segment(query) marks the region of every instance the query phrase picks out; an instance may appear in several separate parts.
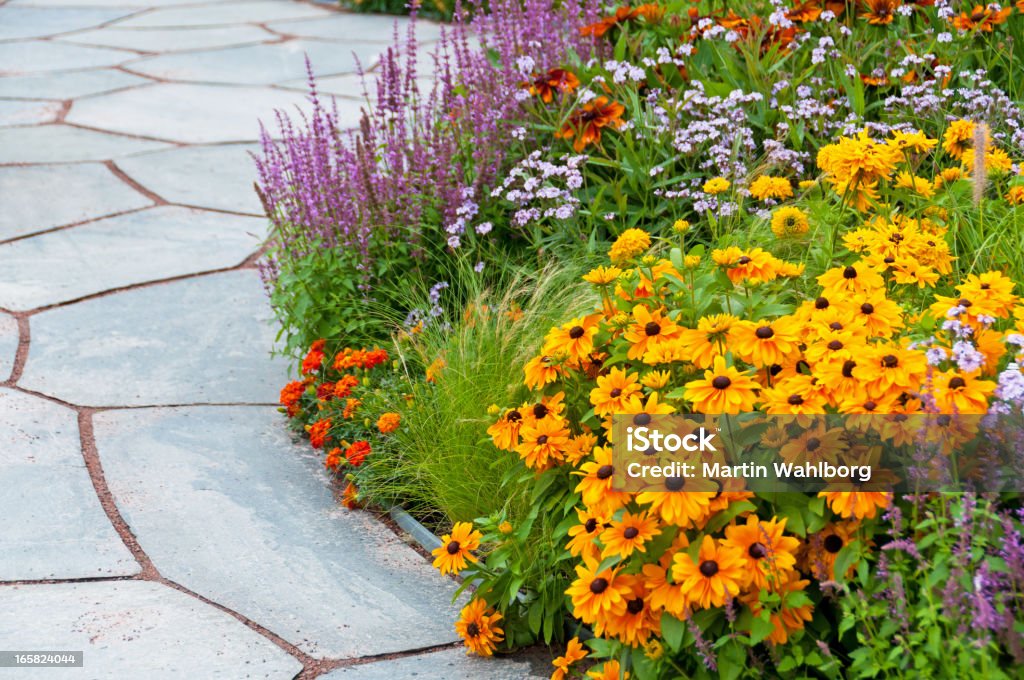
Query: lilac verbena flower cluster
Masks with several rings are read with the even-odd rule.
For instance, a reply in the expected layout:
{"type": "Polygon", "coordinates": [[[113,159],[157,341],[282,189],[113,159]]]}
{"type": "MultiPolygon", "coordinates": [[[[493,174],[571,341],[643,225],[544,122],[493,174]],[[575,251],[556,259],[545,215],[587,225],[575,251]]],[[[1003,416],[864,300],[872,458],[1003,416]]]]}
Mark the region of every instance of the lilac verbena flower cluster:
{"type": "Polygon", "coordinates": [[[492,191],[491,196],[509,201],[516,208],[512,218],[512,226],[522,228],[547,219],[566,220],[575,215],[581,201],[574,194],[584,184],[581,169],[588,157],[582,155],[565,155],[553,162],[544,159],[541,150],[536,150],[512,168],[501,183],[492,191]]]}
{"type": "MultiPolygon", "coordinates": [[[[274,227],[272,259],[262,272],[272,280],[289,261],[326,247],[349,255],[363,273],[364,291],[372,288],[373,261],[398,243],[416,258],[425,259],[461,245],[472,210],[468,204],[492,185],[506,163],[511,124],[520,115],[518,58],[528,57],[542,69],[562,62],[570,51],[588,54],[592,39],[582,37],[575,27],[598,16],[595,0],[571,0],[554,6],[546,0],[491,0],[472,0],[472,12],[457,11],[454,23],[443,31],[437,51],[431,55],[435,80],[431,88],[423,88],[414,20],[404,38],[396,31],[394,45],[387,50],[373,79],[374,101],[368,101],[357,130],[344,131],[336,109],[318,94],[310,67],[310,111],[293,116],[277,112],[277,139],[264,128],[262,136],[262,156],[256,159],[259,195],[274,227]]],[[[365,91],[369,91],[368,76],[363,74],[365,91]]]]}

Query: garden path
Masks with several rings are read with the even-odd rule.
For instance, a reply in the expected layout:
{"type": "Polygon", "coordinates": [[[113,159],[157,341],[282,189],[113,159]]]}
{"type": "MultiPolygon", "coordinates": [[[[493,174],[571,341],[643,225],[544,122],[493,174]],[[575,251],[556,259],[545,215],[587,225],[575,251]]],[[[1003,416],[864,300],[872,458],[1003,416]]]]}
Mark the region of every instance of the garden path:
{"type": "MultiPolygon", "coordinates": [[[[438,576],[425,560],[369,515],[341,510],[317,458],[292,442],[274,405],[288,366],[267,356],[275,335],[255,263],[267,225],[252,187],[258,121],[305,104],[304,56],[309,54],[326,93],[336,94],[342,121],[355,123],[360,108],[355,56],[369,64],[391,40],[393,19],[340,13],[330,6],[287,0],[0,0],[0,522],[0,650],[84,650],[84,669],[45,672],[47,678],[521,678],[531,671],[524,661],[470,661],[455,644],[453,583],[438,576]]],[[[26,670],[0,668],[0,677],[28,677],[26,670]]],[[[420,37],[437,40],[438,27],[424,24],[420,37]]]]}

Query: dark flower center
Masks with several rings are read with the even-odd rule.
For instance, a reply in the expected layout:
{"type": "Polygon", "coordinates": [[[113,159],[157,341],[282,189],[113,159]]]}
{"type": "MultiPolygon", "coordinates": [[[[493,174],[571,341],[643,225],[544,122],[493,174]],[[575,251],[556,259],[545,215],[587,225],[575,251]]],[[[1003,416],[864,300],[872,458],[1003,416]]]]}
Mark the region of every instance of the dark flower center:
{"type": "Polygon", "coordinates": [[[824,297],[818,297],[815,301],[815,309],[820,310],[825,309],[829,307],[830,303],[828,299],[824,297]]]}
{"type": "Polygon", "coordinates": [[[633,419],[633,423],[638,426],[646,426],[651,422],[652,418],[651,414],[645,413],[640,413],[635,415],[633,419]]]}
{"type": "Polygon", "coordinates": [[[618,398],[622,393],[622,389],[618,388],[614,388],[610,391],[609,395],[613,398],[618,398]]]}
{"type": "Polygon", "coordinates": [[[821,442],[819,438],[813,437],[807,440],[805,447],[807,451],[814,451],[821,447],[821,442]]]}
{"type": "Polygon", "coordinates": [[[846,267],[843,271],[843,277],[848,280],[853,279],[857,277],[857,270],[852,265],[846,267]]]}
{"type": "Polygon", "coordinates": [[[875,310],[874,306],[870,303],[863,303],[860,308],[862,313],[868,315],[872,314],[875,310]]]}
{"type": "Polygon", "coordinates": [[[980,285],[980,289],[985,290],[989,290],[991,286],[987,283],[983,283],[981,284],[980,285]]]}
{"type": "Polygon", "coordinates": [[[827,346],[829,350],[833,351],[837,351],[843,348],[843,343],[838,340],[832,340],[827,346]]]}
{"type": "Polygon", "coordinates": [[[965,298],[960,298],[957,303],[959,307],[968,308],[972,306],[972,302],[965,298]]]}
{"type": "Polygon", "coordinates": [[[783,369],[782,365],[776,364],[772,364],[768,369],[769,374],[773,377],[779,374],[783,369]]]}
{"type": "Polygon", "coordinates": [[[597,529],[598,523],[595,518],[591,518],[587,520],[584,526],[586,533],[592,533],[597,529]]]}
{"type": "Polygon", "coordinates": [[[446,547],[446,551],[451,555],[455,555],[459,552],[461,547],[459,541],[450,541],[446,547]]]}
{"type": "Polygon", "coordinates": [[[540,419],[544,418],[549,412],[549,409],[543,404],[537,404],[533,407],[533,411],[535,418],[540,419]]]}
{"type": "Polygon", "coordinates": [[[590,585],[590,591],[594,594],[601,594],[607,589],[609,584],[608,580],[602,577],[598,577],[593,580],[590,585]]]}
{"type": "Polygon", "coordinates": [[[666,489],[673,492],[680,491],[685,486],[685,478],[681,477],[669,477],[665,479],[664,485],[666,489]]]}
{"type": "Polygon", "coordinates": [[[950,380],[948,384],[950,389],[958,389],[962,388],[966,386],[966,381],[962,377],[956,376],[950,380]]]}
{"type": "Polygon", "coordinates": [[[891,256],[888,256],[883,259],[884,264],[892,264],[895,262],[895,258],[891,256]]]}
{"type": "Polygon", "coordinates": [[[856,361],[848,360],[844,362],[841,373],[846,378],[852,378],[852,371],[856,366],[856,361]]]}
{"type": "Polygon", "coordinates": [[[774,336],[774,332],[772,328],[768,326],[759,326],[755,332],[756,337],[760,339],[768,339],[774,336]]]}
{"type": "Polygon", "coordinates": [[[948,414],[942,414],[937,417],[936,421],[938,425],[944,427],[949,426],[952,421],[952,417],[948,414]]]}
{"type": "Polygon", "coordinates": [[[731,381],[729,377],[725,376],[716,376],[712,381],[712,386],[716,389],[723,390],[727,388],[731,385],[731,381]]]}
{"type": "Polygon", "coordinates": [[[568,334],[570,338],[575,339],[582,337],[585,333],[584,327],[579,326],[574,326],[570,329],[568,334]]]}
{"type": "Polygon", "coordinates": [[[542,445],[546,444],[548,441],[548,435],[541,435],[537,438],[536,443],[542,445]]]}
{"type": "Polygon", "coordinates": [[[892,354],[888,354],[882,357],[882,363],[883,367],[888,368],[896,368],[899,364],[899,358],[892,354]]]}
{"type": "Polygon", "coordinates": [[[748,550],[749,556],[755,559],[763,559],[767,554],[767,548],[762,542],[756,542],[751,544],[748,550]]]}
{"type": "Polygon", "coordinates": [[[871,400],[867,400],[869,401],[864,402],[863,406],[865,410],[870,411],[874,411],[877,407],[877,403],[871,400]]]}
{"type": "Polygon", "coordinates": [[[466,629],[467,635],[470,637],[477,637],[480,633],[480,629],[477,623],[473,622],[468,625],[466,629]]]}
{"type": "Polygon", "coordinates": [[[804,400],[802,396],[798,394],[793,394],[788,397],[787,402],[790,405],[800,405],[804,403],[804,400]]]}
{"type": "Polygon", "coordinates": [[[611,465],[603,465],[597,470],[596,474],[597,478],[603,480],[611,477],[614,472],[614,467],[611,465]]]}
{"type": "Polygon", "coordinates": [[[746,256],[742,256],[736,261],[740,265],[744,265],[748,264],[752,261],[750,257],[746,256]]]}
{"type": "Polygon", "coordinates": [[[661,330],[661,326],[657,323],[652,321],[647,323],[644,328],[644,331],[647,336],[654,336],[659,334],[661,330]]]}
{"type": "Polygon", "coordinates": [[[832,554],[838,553],[843,548],[843,540],[837,535],[833,534],[826,537],[823,542],[825,550],[832,554]]]}
{"type": "Polygon", "coordinates": [[[629,613],[635,615],[639,614],[643,611],[644,607],[644,600],[641,598],[635,598],[637,599],[630,600],[627,604],[627,609],[629,613]]]}
{"type": "Polygon", "coordinates": [[[639,530],[635,527],[630,526],[623,531],[623,535],[626,539],[631,540],[635,538],[640,534],[639,530]]]}
{"type": "Polygon", "coordinates": [[[510,422],[517,422],[522,420],[522,414],[517,410],[513,410],[507,413],[506,419],[510,422]]]}
{"type": "Polygon", "coordinates": [[[719,566],[715,560],[704,560],[699,566],[699,570],[702,575],[708,578],[711,578],[719,572],[719,566]]]}

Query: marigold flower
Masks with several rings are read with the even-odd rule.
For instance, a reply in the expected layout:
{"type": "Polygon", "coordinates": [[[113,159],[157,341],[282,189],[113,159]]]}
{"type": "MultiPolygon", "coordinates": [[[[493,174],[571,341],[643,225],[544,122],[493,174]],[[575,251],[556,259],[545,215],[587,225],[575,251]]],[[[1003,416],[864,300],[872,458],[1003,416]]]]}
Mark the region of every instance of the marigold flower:
{"type": "Polygon", "coordinates": [[[476,562],[477,558],[470,552],[479,548],[483,533],[473,529],[472,523],[466,522],[457,522],[452,528],[451,532],[442,536],[442,545],[431,552],[435,559],[432,565],[444,575],[449,573],[457,574],[466,568],[469,562],[476,562]]]}
{"type": "Polygon", "coordinates": [[[359,467],[364,462],[366,458],[371,452],[371,447],[368,441],[361,440],[354,443],[345,450],[345,457],[349,464],[355,467],[359,467]]]}
{"type": "Polygon", "coordinates": [[[685,233],[689,231],[691,227],[690,221],[679,219],[673,223],[672,228],[673,232],[680,235],[685,233]]]}
{"type": "Polygon", "coordinates": [[[744,568],[744,558],[739,548],[723,543],[718,543],[710,536],[704,535],[696,561],[685,552],[681,551],[675,555],[672,570],[673,580],[682,585],[689,604],[693,607],[707,608],[723,606],[728,599],[737,597],[750,581],[751,577],[744,568]]]}
{"type": "Polygon", "coordinates": [[[401,421],[401,417],[399,413],[392,412],[388,412],[381,415],[378,419],[376,424],[378,429],[381,433],[386,434],[393,432],[399,427],[401,421]]]}
{"type": "Polygon", "coordinates": [[[302,361],[301,368],[302,373],[306,375],[316,372],[321,368],[324,357],[324,347],[327,341],[323,339],[317,339],[311,346],[309,351],[302,361]]]}
{"type": "Polygon", "coordinates": [[[318,421],[307,427],[311,445],[315,450],[323,447],[329,434],[331,426],[331,421],[329,418],[318,421]]]}
{"type": "Polygon", "coordinates": [[[756,178],[750,185],[749,190],[753,197],[760,200],[764,200],[769,198],[782,199],[794,197],[792,186],[789,180],[783,177],[775,177],[763,175],[756,178]]]}
{"type": "Polygon", "coordinates": [[[306,389],[306,383],[299,381],[292,381],[281,390],[279,398],[280,403],[287,408],[288,416],[293,417],[298,413],[298,403],[306,389]]]}
{"type": "Polygon", "coordinates": [[[730,188],[731,184],[729,181],[721,177],[717,177],[711,179],[704,183],[702,189],[706,194],[715,195],[725,192],[730,188]]]}
{"type": "Polygon", "coordinates": [[[641,229],[635,228],[631,228],[626,230],[618,237],[609,250],[609,256],[613,263],[618,263],[631,259],[647,251],[651,245],[651,239],[649,234],[641,229]]]}
{"type": "Polygon", "coordinates": [[[499,532],[506,535],[512,533],[513,529],[513,525],[507,521],[502,521],[498,527],[499,532]]]}
{"type": "Polygon", "coordinates": [[[487,603],[479,598],[475,598],[461,610],[460,617],[455,626],[456,633],[462,638],[467,649],[467,654],[474,653],[480,656],[492,656],[498,644],[504,640],[504,630],[496,624],[503,618],[501,613],[487,607],[487,603]]]}
{"type": "Polygon", "coordinates": [[[330,470],[336,470],[344,459],[344,455],[341,449],[336,447],[329,452],[325,458],[325,467],[330,470]]]}
{"type": "Polygon", "coordinates": [[[355,484],[348,481],[343,492],[342,502],[343,506],[350,510],[357,509],[360,505],[358,499],[358,490],[355,484]]]}

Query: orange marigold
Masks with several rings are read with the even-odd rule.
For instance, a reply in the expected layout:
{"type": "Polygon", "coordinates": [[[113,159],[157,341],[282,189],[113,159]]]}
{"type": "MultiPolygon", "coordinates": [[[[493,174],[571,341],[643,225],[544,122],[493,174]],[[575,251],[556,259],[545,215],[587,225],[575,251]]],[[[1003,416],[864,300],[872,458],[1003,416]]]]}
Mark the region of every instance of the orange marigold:
{"type": "Polygon", "coordinates": [[[400,426],[401,417],[399,413],[391,412],[387,412],[380,416],[376,424],[380,432],[386,434],[390,433],[396,430],[400,426]]]}

